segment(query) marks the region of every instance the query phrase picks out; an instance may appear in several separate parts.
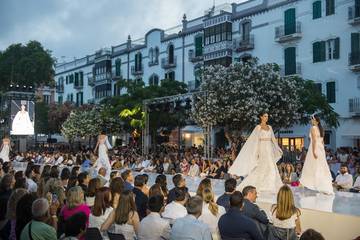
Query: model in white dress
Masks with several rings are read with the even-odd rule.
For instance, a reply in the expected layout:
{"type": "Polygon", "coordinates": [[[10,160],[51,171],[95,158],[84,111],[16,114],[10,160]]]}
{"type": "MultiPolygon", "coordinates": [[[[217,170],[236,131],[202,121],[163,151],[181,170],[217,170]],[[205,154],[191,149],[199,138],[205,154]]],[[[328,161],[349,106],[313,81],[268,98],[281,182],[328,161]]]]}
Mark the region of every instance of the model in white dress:
{"type": "Polygon", "coordinates": [[[2,141],[1,149],[0,154],[0,158],[3,159],[4,162],[8,162],[10,161],[9,157],[10,147],[10,139],[8,138],[4,138],[2,141]]]}
{"type": "Polygon", "coordinates": [[[312,190],[327,194],[334,194],[332,183],[332,179],[330,170],[326,160],[325,148],[324,147],[323,137],[321,136],[320,129],[322,130],[320,119],[316,116],[312,116],[312,127],[310,131],[310,145],[307,153],[300,180],[301,185],[312,190]]]}
{"type": "Polygon", "coordinates": [[[236,189],[241,191],[245,187],[250,185],[256,187],[259,192],[277,193],[280,188],[283,184],[276,164],[282,155],[282,151],[278,145],[271,127],[272,126],[266,125],[268,118],[268,114],[263,114],[261,117],[261,125],[256,126],[239,153],[233,164],[229,169],[229,173],[233,175],[246,177],[245,178],[236,189]]]}
{"type": "Polygon", "coordinates": [[[111,166],[108,155],[108,150],[111,149],[112,149],[112,147],[109,142],[107,136],[103,134],[100,134],[98,138],[97,147],[96,145],[95,152],[98,147],[98,158],[95,164],[97,171],[102,167],[106,169],[106,175],[105,177],[109,182],[110,178],[111,170],[111,166]]]}

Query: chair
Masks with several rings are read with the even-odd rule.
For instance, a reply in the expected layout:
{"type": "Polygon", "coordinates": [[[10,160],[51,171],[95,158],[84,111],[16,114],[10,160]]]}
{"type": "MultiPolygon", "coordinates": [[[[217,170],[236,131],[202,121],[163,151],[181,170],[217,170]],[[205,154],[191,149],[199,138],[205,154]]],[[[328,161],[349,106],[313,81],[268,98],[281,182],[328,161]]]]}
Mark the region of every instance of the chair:
{"type": "Polygon", "coordinates": [[[119,234],[108,232],[107,233],[110,240],[126,240],[124,236],[121,234],[119,234]]]}
{"type": "Polygon", "coordinates": [[[87,229],[85,233],[85,240],[102,240],[103,238],[98,228],[87,228],[87,229]]]}

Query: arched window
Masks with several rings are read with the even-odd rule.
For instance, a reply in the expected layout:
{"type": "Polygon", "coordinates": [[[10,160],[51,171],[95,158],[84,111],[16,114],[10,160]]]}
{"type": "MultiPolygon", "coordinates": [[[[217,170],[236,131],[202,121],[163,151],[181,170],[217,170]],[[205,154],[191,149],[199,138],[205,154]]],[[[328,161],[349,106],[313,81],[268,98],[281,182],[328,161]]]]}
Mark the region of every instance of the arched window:
{"type": "Polygon", "coordinates": [[[149,62],[153,63],[154,61],[154,53],[153,48],[150,48],[149,53],[149,62]]]}
{"type": "Polygon", "coordinates": [[[174,62],[174,45],[172,44],[170,44],[168,48],[168,62],[169,64],[173,64],[174,62]]]}
{"type": "Polygon", "coordinates": [[[155,60],[154,58],[155,63],[156,63],[160,62],[158,61],[159,55],[159,49],[157,46],[155,49],[155,60]]]}
{"type": "Polygon", "coordinates": [[[149,85],[152,86],[158,86],[159,84],[159,79],[158,75],[154,74],[152,74],[149,79],[149,85]]]}
{"type": "Polygon", "coordinates": [[[175,72],[174,71],[170,71],[166,73],[165,74],[165,79],[174,80],[175,80],[175,72]]]}

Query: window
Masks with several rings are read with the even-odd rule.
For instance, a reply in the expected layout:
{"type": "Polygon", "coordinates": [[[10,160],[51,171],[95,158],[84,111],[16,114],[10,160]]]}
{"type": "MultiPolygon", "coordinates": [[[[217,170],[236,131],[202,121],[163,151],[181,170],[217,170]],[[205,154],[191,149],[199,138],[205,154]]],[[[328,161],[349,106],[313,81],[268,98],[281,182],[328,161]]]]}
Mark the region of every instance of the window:
{"type": "Polygon", "coordinates": [[[58,96],[58,103],[61,104],[63,103],[63,96],[58,96]]]}
{"type": "Polygon", "coordinates": [[[203,38],[202,36],[198,36],[196,37],[195,38],[195,57],[202,56],[203,54],[203,45],[202,47],[203,38]]]}
{"type": "Polygon", "coordinates": [[[135,71],[141,71],[142,69],[142,55],[139,51],[137,54],[136,52],[135,59],[135,71]]]}
{"type": "Polygon", "coordinates": [[[338,38],[333,39],[327,40],[326,45],[327,50],[326,51],[327,55],[327,59],[329,60],[334,59],[339,59],[339,54],[340,56],[339,50],[340,44],[339,44],[340,39],[338,38]]]}
{"type": "Polygon", "coordinates": [[[83,94],[84,93],[80,92],[76,94],[76,106],[80,106],[83,105],[83,94]]]}
{"type": "Polygon", "coordinates": [[[284,31],[285,35],[287,35],[294,34],[296,31],[296,25],[295,12],[295,8],[291,8],[291,9],[286,10],[284,16],[284,22],[285,26],[284,27],[284,31]]]}
{"type": "Polygon", "coordinates": [[[173,44],[170,44],[168,48],[168,62],[169,64],[173,64],[174,62],[174,48],[173,44]]]}
{"type": "Polygon", "coordinates": [[[330,103],[335,103],[336,101],[335,86],[335,82],[327,82],[326,86],[327,90],[326,88],[327,94],[327,101],[330,103]]]}
{"type": "Polygon", "coordinates": [[[284,50],[285,60],[285,75],[289,75],[296,74],[296,48],[294,47],[289,47],[284,50]]]}
{"type": "Polygon", "coordinates": [[[154,57],[153,48],[150,48],[149,53],[149,62],[153,63],[152,62],[154,61],[154,57]]]}
{"type": "Polygon", "coordinates": [[[314,63],[319,62],[325,61],[326,59],[326,42],[324,41],[320,41],[318,42],[314,42],[313,45],[313,61],[314,63]]]}
{"type": "Polygon", "coordinates": [[[315,83],[315,85],[314,83],[315,87],[318,91],[318,92],[322,94],[322,83],[315,83]]]}
{"type": "Polygon", "coordinates": [[[158,61],[159,55],[159,49],[157,46],[155,49],[155,58],[154,59],[155,63],[156,63],[160,62],[158,61]]]}
{"type": "Polygon", "coordinates": [[[69,76],[67,74],[66,79],[66,84],[69,84],[69,76]]]}
{"type": "Polygon", "coordinates": [[[251,23],[248,21],[244,22],[241,26],[242,40],[248,40],[250,35],[251,27],[251,23]]]}
{"type": "Polygon", "coordinates": [[[174,80],[175,80],[175,72],[173,71],[169,71],[171,72],[165,73],[165,79],[174,80]]]}
{"type": "Polygon", "coordinates": [[[326,16],[331,15],[333,15],[335,12],[335,0],[326,0],[326,16]]]}
{"type": "Polygon", "coordinates": [[[115,65],[115,76],[121,76],[121,60],[119,57],[117,60],[116,58],[115,65]]]}
{"type": "Polygon", "coordinates": [[[75,83],[74,82],[74,74],[71,74],[69,77],[69,84],[75,83]]]}
{"type": "Polygon", "coordinates": [[[159,79],[158,75],[154,74],[149,78],[149,85],[152,86],[158,86],[159,84],[159,79]]]}
{"type": "Polygon", "coordinates": [[[321,5],[321,1],[317,1],[313,2],[313,19],[316,19],[321,18],[322,12],[321,5]]]}
{"type": "Polygon", "coordinates": [[[324,143],[325,145],[329,145],[331,143],[330,138],[331,140],[331,131],[326,130],[324,133],[324,143]]]}
{"type": "Polygon", "coordinates": [[[43,102],[48,105],[49,103],[50,105],[51,96],[49,95],[43,95],[43,102]]]}
{"type": "Polygon", "coordinates": [[[79,72],[79,82],[80,86],[83,86],[84,80],[83,72],[81,72],[83,71],[79,72]]]}

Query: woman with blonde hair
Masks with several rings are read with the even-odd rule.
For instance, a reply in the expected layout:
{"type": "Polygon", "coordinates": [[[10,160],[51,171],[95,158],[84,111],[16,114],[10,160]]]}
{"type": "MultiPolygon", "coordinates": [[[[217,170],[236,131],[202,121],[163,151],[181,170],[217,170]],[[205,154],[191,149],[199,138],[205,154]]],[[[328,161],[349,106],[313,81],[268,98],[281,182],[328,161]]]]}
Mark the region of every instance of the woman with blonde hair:
{"type": "Polygon", "coordinates": [[[214,199],[214,193],[213,193],[211,188],[206,188],[202,190],[202,192],[201,196],[203,200],[203,207],[201,217],[200,215],[199,220],[203,222],[209,226],[212,235],[212,239],[214,240],[221,239],[220,236],[218,226],[218,222],[221,216],[226,213],[226,211],[224,207],[217,205],[214,199]]]}
{"type": "Polygon", "coordinates": [[[212,189],[211,179],[209,178],[205,178],[203,179],[202,179],[200,183],[196,192],[196,195],[201,197],[204,189],[207,188],[212,189]]]}
{"type": "Polygon", "coordinates": [[[122,204],[118,204],[117,208],[111,212],[109,216],[106,220],[102,225],[100,231],[108,231],[112,233],[118,234],[122,234],[126,240],[133,240],[136,236],[138,232],[140,220],[139,221],[139,216],[137,212],[133,194],[132,191],[126,190],[120,196],[119,202],[122,204]]]}
{"type": "Polygon", "coordinates": [[[89,206],[85,203],[84,202],[84,193],[81,187],[80,186],[76,186],[69,189],[66,196],[67,198],[66,205],[61,209],[60,214],[61,220],[65,221],[70,217],[75,214],[79,212],[83,212],[86,215],[87,219],[87,226],[89,222],[90,209],[89,206]]]}
{"type": "Polygon", "coordinates": [[[270,237],[269,239],[297,239],[297,235],[301,235],[300,217],[301,213],[299,209],[295,206],[293,194],[289,186],[283,185],[280,189],[277,195],[277,203],[271,207],[272,221],[274,227],[270,228],[270,234],[273,238],[270,237]]]}

